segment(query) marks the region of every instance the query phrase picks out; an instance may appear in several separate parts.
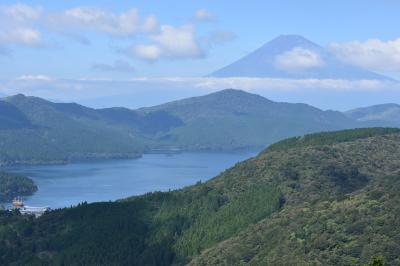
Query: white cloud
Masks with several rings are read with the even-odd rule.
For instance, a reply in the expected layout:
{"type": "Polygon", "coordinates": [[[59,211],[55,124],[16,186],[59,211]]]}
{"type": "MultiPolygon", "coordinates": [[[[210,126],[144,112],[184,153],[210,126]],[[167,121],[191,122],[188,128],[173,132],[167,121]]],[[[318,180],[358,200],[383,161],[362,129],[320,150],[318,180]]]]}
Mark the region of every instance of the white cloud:
{"type": "Polygon", "coordinates": [[[259,94],[274,100],[307,103],[324,108],[339,108],[343,110],[350,109],[362,105],[375,104],[393,101],[393,99],[400,99],[400,83],[390,81],[368,80],[339,80],[297,79],[249,78],[238,77],[234,78],[190,77],[174,77],[154,78],[146,77],[121,80],[98,78],[66,79],[56,79],[41,75],[27,75],[13,80],[0,80],[0,93],[11,95],[19,93],[64,101],[73,101],[88,104],[92,106],[103,107],[119,106],[136,107],[150,106],[163,103],[185,97],[198,96],[228,88],[239,89],[259,94]]]}
{"type": "Polygon", "coordinates": [[[10,45],[11,44],[16,44],[34,47],[37,47],[42,46],[42,42],[41,33],[37,30],[33,28],[21,26],[20,26],[10,29],[0,29],[0,45],[6,47],[10,45]]]}
{"type": "Polygon", "coordinates": [[[15,21],[22,22],[37,20],[41,17],[42,13],[42,8],[40,7],[34,7],[27,5],[18,3],[13,5],[7,6],[0,6],[0,12],[3,16],[7,16],[7,19],[10,19],[15,21]]]}
{"type": "Polygon", "coordinates": [[[193,25],[184,25],[179,27],[175,27],[170,25],[161,25],[159,33],[150,35],[149,38],[154,42],[149,45],[137,45],[132,48],[133,55],[142,59],[153,61],[163,58],[177,59],[188,58],[198,58],[204,56],[204,52],[195,36],[195,29],[193,25]]]}
{"type": "Polygon", "coordinates": [[[168,25],[162,25],[160,34],[154,35],[150,38],[161,46],[166,56],[179,57],[196,57],[201,56],[202,52],[197,43],[195,39],[195,28],[191,25],[186,25],[179,27],[175,27],[168,25]]]}
{"type": "MultiPolygon", "coordinates": [[[[195,88],[205,90],[213,91],[228,88],[233,88],[248,91],[260,90],[271,91],[305,91],[311,89],[317,89],[321,91],[371,91],[378,91],[389,88],[396,90],[400,90],[400,83],[395,81],[369,80],[355,80],[333,79],[292,79],[270,78],[236,77],[219,78],[215,77],[138,77],[127,79],[116,80],[101,78],[61,79],[57,79],[44,75],[23,75],[13,81],[50,81],[57,87],[59,83],[68,88],[68,84],[79,84],[82,89],[82,84],[88,82],[112,82],[130,85],[126,88],[129,90],[137,88],[149,88],[153,87],[162,88],[173,88],[186,90],[195,88]]],[[[104,66],[112,68],[120,64],[117,62],[112,65],[102,65],[100,68],[104,66]]],[[[15,85],[15,89],[20,88],[15,85]]],[[[109,91],[114,93],[114,89],[109,91]]]]}
{"type": "Polygon", "coordinates": [[[9,33],[8,40],[12,42],[21,43],[28,45],[36,45],[40,44],[41,40],[41,36],[39,31],[29,28],[15,28],[17,29],[13,29],[13,31],[9,33]]]}
{"type": "MultiPolygon", "coordinates": [[[[213,46],[233,40],[235,36],[232,32],[216,31],[202,36],[198,36],[195,25],[189,24],[174,26],[166,24],[160,25],[156,16],[152,15],[142,17],[137,9],[133,8],[120,12],[116,12],[92,6],[82,6],[56,11],[44,10],[40,7],[21,4],[0,6],[0,55],[8,54],[12,45],[22,45],[34,47],[51,47],[46,44],[46,40],[59,41],[52,35],[48,38],[48,33],[57,33],[83,44],[91,44],[85,34],[94,32],[105,35],[124,37],[123,41],[131,40],[139,35],[140,41],[133,44],[127,49],[116,48],[122,50],[138,58],[150,61],[156,61],[162,59],[176,59],[203,58],[213,46]]],[[[198,9],[193,16],[198,21],[213,21],[218,18],[205,9],[198,9]]],[[[111,44],[115,47],[119,44],[111,44]]]]}
{"type": "Polygon", "coordinates": [[[130,64],[127,62],[123,60],[117,60],[112,64],[106,64],[96,63],[92,65],[92,69],[97,70],[111,72],[116,72],[133,73],[136,71],[135,67],[134,67],[130,64]]]}
{"type": "Polygon", "coordinates": [[[41,44],[41,34],[38,29],[34,27],[36,22],[41,18],[42,14],[42,9],[39,7],[34,7],[23,4],[17,4],[13,5],[5,6],[0,6],[0,46],[6,47],[12,44],[17,44],[29,46],[37,46],[41,44]]]}
{"type": "Polygon", "coordinates": [[[194,14],[194,19],[198,21],[205,22],[215,22],[218,18],[213,14],[208,11],[209,10],[203,9],[198,9],[194,14]]]}
{"type": "Polygon", "coordinates": [[[299,91],[310,89],[342,90],[373,91],[389,87],[399,87],[399,83],[389,81],[369,80],[354,80],[332,79],[291,79],[269,78],[237,77],[220,78],[212,77],[167,77],[163,78],[133,78],[131,81],[139,82],[164,84],[166,86],[176,86],[184,88],[196,88],[216,90],[226,88],[234,88],[248,91],[257,90],[269,90],[274,91],[278,90],[289,91],[299,91]]]}
{"type": "Polygon", "coordinates": [[[159,25],[157,17],[153,15],[146,17],[143,22],[141,27],[143,32],[155,32],[159,30],[159,25]]]}
{"type": "Polygon", "coordinates": [[[369,69],[377,71],[400,72],[400,38],[394,40],[384,41],[376,39],[371,39],[364,42],[356,41],[341,43],[332,43],[329,47],[336,55],[344,61],[350,63],[369,69]]]}
{"type": "Polygon", "coordinates": [[[290,71],[302,70],[307,69],[321,67],[324,63],[321,57],[317,52],[299,47],[296,47],[291,50],[285,52],[275,57],[275,66],[279,69],[290,71]]]}
{"type": "Polygon", "coordinates": [[[161,48],[157,45],[137,45],[133,47],[133,54],[137,57],[146,60],[151,61],[155,61],[159,59],[162,56],[163,52],[161,48]]]}
{"type": "Polygon", "coordinates": [[[140,17],[137,9],[130,9],[124,12],[118,14],[94,7],[78,7],[63,11],[62,13],[54,13],[49,16],[49,23],[52,27],[64,30],[67,28],[73,28],[90,30],[120,36],[132,36],[138,33],[145,32],[155,32],[158,28],[158,23],[155,16],[150,16],[143,19],[140,17]]]}
{"type": "Polygon", "coordinates": [[[16,80],[21,81],[50,81],[54,80],[54,79],[48,76],[44,75],[23,75],[17,78],[16,79],[16,80]]]}

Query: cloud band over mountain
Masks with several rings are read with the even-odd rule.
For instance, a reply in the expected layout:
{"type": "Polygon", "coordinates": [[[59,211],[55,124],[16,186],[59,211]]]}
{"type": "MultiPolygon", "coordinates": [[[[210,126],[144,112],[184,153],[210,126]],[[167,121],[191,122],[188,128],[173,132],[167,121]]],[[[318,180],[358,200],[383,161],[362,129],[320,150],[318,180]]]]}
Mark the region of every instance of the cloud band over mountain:
{"type": "Polygon", "coordinates": [[[104,79],[94,79],[84,78],[75,80],[71,79],[59,79],[41,75],[24,75],[14,80],[6,81],[0,81],[0,93],[7,95],[22,93],[60,101],[74,101],[90,105],[95,107],[114,106],[118,105],[130,107],[139,107],[145,105],[153,105],[161,103],[167,100],[174,100],[178,98],[195,96],[228,88],[234,88],[257,93],[275,100],[293,102],[302,102],[314,105],[324,109],[338,109],[345,110],[368,104],[372,105],[383,102],[392,102],[400,99],[400,84],[394,81],[386,80],[356,80],[322,79],[288,79],[266,78],[233,77],[225,78],[203,77],[175,77],[153,78],[145,77],[122,80],[104,79]]]}

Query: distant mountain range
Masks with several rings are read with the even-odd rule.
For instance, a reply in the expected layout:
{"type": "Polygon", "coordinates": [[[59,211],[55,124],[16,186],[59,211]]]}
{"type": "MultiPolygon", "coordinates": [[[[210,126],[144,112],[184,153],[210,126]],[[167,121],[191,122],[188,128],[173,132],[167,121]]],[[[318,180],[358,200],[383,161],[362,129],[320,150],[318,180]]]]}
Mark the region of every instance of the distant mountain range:
{"type": "Polygon", "coordinates": [[[396,124],[400,126],[400,105],[391,103],[387,104],[376,105],[368,107],[354,109],[346,112],[345,114],[349,117],[355,119],[359,121],[384,121],[396,124]]]}
{"type": "Polygon", "coordinates": [[[391,78],[345,63],[339,59],[327,49],[320,46],[298,35],[282,35],[267,43],[261,47],[242,58],[210,74],[209,76],[216,77],[262,77],[279,78],[308,79],[312,78],[319,79],[338,79],[357,80],[361,79],[390,80],[391,78]]]}
{"type": "Polygon", "coordinates": [[[379,126],[399,126],[396,121],[380,116],[380,119],[363,119],[350,112],[345,114],[335,111],[324,111],[305,104],[280,103],[271,101],[263,97],[238,90],[229,89],[206,95],[172,102],[148,108],[133,110],[122,108],[93,109],[73,103],[54,103],[40,98],[17,95],[0,99],[0,164],[65,162],[84,159],[136,157],[145,152],[164,151],[231,151],[245,149],[258,150],[276,141],[289,137],[315,132],[336,130],[349,128],[379,126]]]}
{"type": "Polygon", "coordinates": [[[163,111],[180,119],[182,124],[158,135],[158,140],[169,146],[192,150],[225,150],[249,148],[255,148],[259,149],[271,143],[289,136],[301,135],[306,133],[355,127],[358,123],[339,112],[331,111],[323,111],[305,104],[276,103],[258,95],[238,90],[229,89],[203,96],[190,98],[161,105],[137,110],[139,113],[146,114],[163,111]]]}

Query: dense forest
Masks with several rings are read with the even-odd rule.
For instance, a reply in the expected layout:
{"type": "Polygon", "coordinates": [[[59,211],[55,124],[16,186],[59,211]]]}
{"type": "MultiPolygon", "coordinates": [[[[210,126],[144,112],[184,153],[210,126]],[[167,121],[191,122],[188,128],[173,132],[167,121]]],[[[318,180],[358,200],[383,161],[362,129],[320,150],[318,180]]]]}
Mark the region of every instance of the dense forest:
{"type": "Polygon", "coordinates": [[[52,211],[37,219],[10,212],[0,212],[0,264],[29,265],[261,265],[400,265],[400,166],[400,130],[373,128],[316,134],[285,141],[264,151],[254,158],[242,162],[209,181],[175,191],[151,193],[119,201],[89,204],[83,203],[76,207],[52,211]]]}
{"type": "Polygon", "coordinates": [[[9,201],[17,196],[27,196],[32,194],[37,191],[37,187],[31,179],[27,177],[22,175],[4,172],[0,171],[0,203],[9,201]]]}

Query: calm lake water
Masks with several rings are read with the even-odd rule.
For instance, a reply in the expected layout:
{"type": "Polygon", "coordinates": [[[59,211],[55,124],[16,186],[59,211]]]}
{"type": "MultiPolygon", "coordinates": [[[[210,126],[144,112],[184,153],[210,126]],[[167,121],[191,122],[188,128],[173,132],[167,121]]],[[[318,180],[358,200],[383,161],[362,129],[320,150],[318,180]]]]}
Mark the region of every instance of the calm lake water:
{"type": "Polygon", "coordinates": [[[145,154],[140,159],[126,160],[112,160],[97,162],[74,163],[66,165],[21,166],[4,169],[8,171],[25,174],[33,179],[39,189],[34,195],[25,199],[26,205],[35,206],[48,206],[52,208],[68,207],[84,201],[90,202],[114,200],[153,191],[166,191],[183,187],[194,184],[200,180],[204,181],[211,178],[240,161],[252,157],[255,153],[181,153],[177,154],[145,154]]]}

